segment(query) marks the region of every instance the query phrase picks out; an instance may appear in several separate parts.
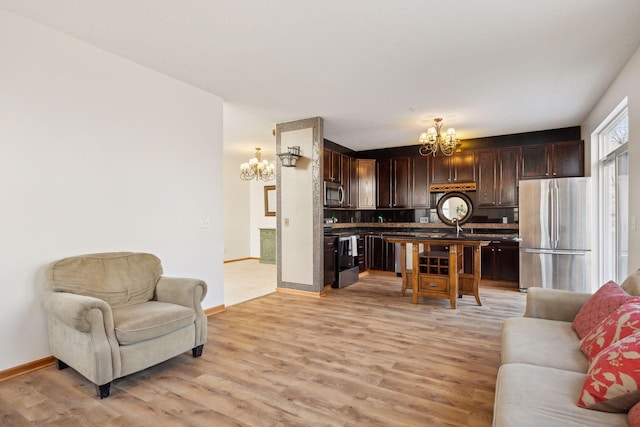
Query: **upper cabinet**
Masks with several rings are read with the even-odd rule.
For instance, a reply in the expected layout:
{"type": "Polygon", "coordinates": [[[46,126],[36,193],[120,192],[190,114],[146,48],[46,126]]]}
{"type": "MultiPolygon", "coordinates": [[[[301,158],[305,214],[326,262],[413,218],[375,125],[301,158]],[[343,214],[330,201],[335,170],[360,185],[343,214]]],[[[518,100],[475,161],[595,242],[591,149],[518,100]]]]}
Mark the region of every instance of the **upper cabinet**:
{"type": "Polygon", "coordinates": [[[503,207],[518,207],[518,201],[519,162],[521,154],[519,147],[511,147],[499,149],[497,158],[498,162],[497,166],[498,180],[499,183],[497,191],[498,195],[498,206],[503,207]]]}
{"type": "Polygon", "coordinates": [[[327,149],[323,149],[323,178],[325,181],[336,182],[340,182],[342,175],[342,156],[340,153],[327,149]]]}
{"type": "Polygon", "coordinates": [[[380,160],[376,161],[377,207],[382,208],[387,208],[408,207],[410,203],[409,196],[409,181],[410,157],[401,157],[396,159],[380,160]]]}
{"type": "Polygon", "coordinates": [[[518,183],[520,179],[531,179],[584,176],[584,141],[577,140],[551,143],[510,146],[460,151],[451,156],[431,156],[405,155],[406,150],[388,158],[368,159],[357,159],[330,149],[323,150],[323,180],[341,184],[344,192],[344,201],[340,208],[347,209],[401,209],[410,208],[421,209],[430,208],[433,201],[431,191],[448,191],[446,187],[461,187],[469,183],[476,183],[475,203],[481,208],[512,208],[518,206],[518,183]]]}
{"type": "Polygon", "coordinates": [[[577,177],[584,176],[584,142],[580,140],[581,141],[574,141],[560,142],[553,144],[552,149],[553,151],[551,159],[551,169],[553,177],[577,177]]]}
{"type": "Polygon", "coordinates": [[[358,204],[358,168],[357,159],[344,155],[342,157],[342,177],[341,181],[344,193],[344,200],[343,207],[348,208],[356,208],[358,204]]]}
{"type": "Polygon", "coordinates": [[[477,179],[477,204],[481,207],[517,207],[518,203],[518,171],[520,152],[519,147],[510,147],[506,148],[482,150],[476,152],[478,174],[477,179]]]}
{"type": "Polygon", "coordinates": [[[358,182],[357,207],[361,209],[376,209],[376,204],[375,194],[376,188],[376,180],[375,176],[376,170],[376,160],[369,160],[357,159],[357,180],[358,182]]]}
{"type": "Polygon", "coordinates": [[[549,144],[531,145],[522,147],[521,173],[521,179],[531,179],[584,176],[584,145],[583,141],[568,141],[549,144]]]}
{"type": "Polygon", "coordinates": [[[411,159],[411,205],[415,208],[430,208],[429,176],[429,156],[418,156],[411,159]]]}
{"type": "Polygon", "coordinates": [[[460,182],[473,182],[476,180],[475,159],[475,155],[473,151],[463,151],[450,156],[443,156],[443,155],[432,157],[431,162],[431,184],[440,184],[460,182]]]}

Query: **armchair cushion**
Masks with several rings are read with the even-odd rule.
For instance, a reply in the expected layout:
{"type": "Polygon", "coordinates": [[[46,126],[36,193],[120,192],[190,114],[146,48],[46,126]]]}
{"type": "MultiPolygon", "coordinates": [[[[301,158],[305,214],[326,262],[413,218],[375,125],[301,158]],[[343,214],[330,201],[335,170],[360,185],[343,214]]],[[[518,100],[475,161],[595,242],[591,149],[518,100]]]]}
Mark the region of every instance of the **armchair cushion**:
{"type": "Polygon", "coordinates": [[[51,263],[45,273],[46,283],[49,290],[74,293],[95,297],[106,302],[113,308],[146,302],[153,298],[155,286],[163,272],[160,261],[155,255],[144,253],[118,252],[114,253],[91,254],[67,258],[51,263]]]}
{"type": "Polygon", "coordinates": [[[196,317],[196,312],[192,309],[180,305],[155,301],[146,302],[113,309],[113,314],[115,329],[115,334],[120,345],[128,345],[166,335],[179,329],[193,324],[196,317]]]}

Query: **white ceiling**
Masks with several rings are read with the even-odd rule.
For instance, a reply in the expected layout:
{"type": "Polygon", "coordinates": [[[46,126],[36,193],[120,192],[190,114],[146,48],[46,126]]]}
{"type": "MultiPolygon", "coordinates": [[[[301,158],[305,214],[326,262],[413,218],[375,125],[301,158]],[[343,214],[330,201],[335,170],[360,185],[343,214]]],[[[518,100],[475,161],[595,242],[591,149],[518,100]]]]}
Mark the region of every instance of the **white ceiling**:
{"type": "Polygon", "coordinates": [[[270,132],[276,123],[316,116],[324,117],[326,138],[355,150],[360,150],[417,144],[417,135],[431,124],[434,117],[444,117],[444,128],[454,126],[463,139],[579,125],[640,44],[640,0],[448,0],[134,0],[0,0],[0,6],[121,56],[222,97],[225,101],[225,144],[243,149],[275,141],[270,132]]]}

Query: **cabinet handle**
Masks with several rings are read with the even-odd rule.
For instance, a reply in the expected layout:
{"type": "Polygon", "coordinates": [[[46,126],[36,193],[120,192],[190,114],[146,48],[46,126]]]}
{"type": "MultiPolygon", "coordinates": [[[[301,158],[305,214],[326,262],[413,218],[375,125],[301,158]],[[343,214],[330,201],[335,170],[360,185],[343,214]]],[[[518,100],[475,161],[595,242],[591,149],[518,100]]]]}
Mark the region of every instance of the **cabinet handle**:
{"type": "Polygon", "coordinates": [[[431,282],[429,285],[432,287],[438,287],[438,284],[431,282]]]}

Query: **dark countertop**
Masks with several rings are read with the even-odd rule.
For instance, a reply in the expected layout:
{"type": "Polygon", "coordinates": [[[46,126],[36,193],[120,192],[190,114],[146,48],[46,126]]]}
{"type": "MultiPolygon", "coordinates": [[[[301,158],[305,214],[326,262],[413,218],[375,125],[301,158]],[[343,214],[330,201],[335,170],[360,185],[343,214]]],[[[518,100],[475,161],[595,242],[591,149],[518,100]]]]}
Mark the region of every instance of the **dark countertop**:
{"type": "Polygon", "coordinates": [[[519,242],[518,224],[507,224],[467,223],[462,226],[463,230],[456,238],[455,228],[445,224],[437,223],[339,223],[325,228],[325,234],[343,236],[356,234],[361,235],[376,235],[391,238],[410,238],[435,240],[478,241],[504,241],[519,242]],[[477,230],[483,230],[478,234],[477,230]]]}

